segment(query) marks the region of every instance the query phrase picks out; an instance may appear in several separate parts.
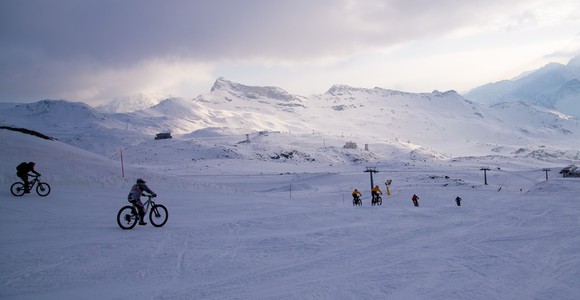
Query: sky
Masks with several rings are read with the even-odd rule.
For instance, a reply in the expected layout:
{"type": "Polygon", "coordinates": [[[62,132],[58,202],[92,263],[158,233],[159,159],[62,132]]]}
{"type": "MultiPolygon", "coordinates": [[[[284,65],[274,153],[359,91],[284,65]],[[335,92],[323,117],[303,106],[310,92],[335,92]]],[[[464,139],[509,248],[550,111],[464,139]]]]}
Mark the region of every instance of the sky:
{"type": "Polygon", "coordinates": [[[0,102],[32,102],[44,99],[63,99],[99,105],[114,99],[144,95],[161,98],[174,97],[193,98],[210,90],[215,80],[220,77],[247,85],[280,87],[291,93],[305,96],[324,93],[334,84],[344,84],[356,87],[379,87],[410,92],[423,92],[455,90],[461,93],[484,84],[514,77],[552,62],[566,63],[580,52],[580,0],[474,0],[470,1],[384,0],[303,0],[281,1],[255,0],[127,0],[123,1],[109,0],[2,0],[0,4],[0,102]]]}

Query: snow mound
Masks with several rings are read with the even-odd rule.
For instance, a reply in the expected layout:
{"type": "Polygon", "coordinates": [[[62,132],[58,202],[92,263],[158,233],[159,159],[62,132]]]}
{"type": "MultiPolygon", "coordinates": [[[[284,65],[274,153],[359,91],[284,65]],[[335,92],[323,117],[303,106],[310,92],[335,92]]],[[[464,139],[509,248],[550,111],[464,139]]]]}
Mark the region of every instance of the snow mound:
{"type": "MultiPolygon", "coordinates": [[[[534,185],[527,193],[540,193],[544,194],[553,195],[557,198],[558,193],[573,193],[578,190],[578,186],[580,183],[580,179],[576,178],[553,178],[548,180],[542,181],[534,185]]],[[[553,199],[547,198],[546,201],[555,200],[553,199]]]]}

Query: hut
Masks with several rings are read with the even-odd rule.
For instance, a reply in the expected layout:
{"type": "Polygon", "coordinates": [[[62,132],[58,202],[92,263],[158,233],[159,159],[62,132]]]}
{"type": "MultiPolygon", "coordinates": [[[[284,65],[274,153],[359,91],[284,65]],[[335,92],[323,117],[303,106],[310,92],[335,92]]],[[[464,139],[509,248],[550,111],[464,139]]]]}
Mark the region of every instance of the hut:
{"type": "Polygon", "coordinates": [[[580,169],[579,169],[574,165],[568,165],[559,172],[564,177],[580,177],[580,169]]]}
{"type": "Polygon", "coordinates": [[[163,133],[160,133],[156,134],[155,140],[166,139],[170,139],[172,138],[171,133],[167,132],[163,133]]]}

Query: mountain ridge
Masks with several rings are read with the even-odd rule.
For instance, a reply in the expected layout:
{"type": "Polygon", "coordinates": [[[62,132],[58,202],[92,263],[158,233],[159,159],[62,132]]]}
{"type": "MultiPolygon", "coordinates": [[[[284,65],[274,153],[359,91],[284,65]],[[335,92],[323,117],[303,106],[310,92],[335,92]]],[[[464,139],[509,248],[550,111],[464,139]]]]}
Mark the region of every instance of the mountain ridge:
{"type": "Polygon", "coordinates": [[[558,63],[551,62],[534,71],[529,71],[510,80],[504,80],[493,83],[489,83],[475,88],[466,93],[465,97],[484,104],[490,105],[502,102],[517,101],[523,101],[549,108],[555,108],[562,112],[580,119],[580,88],[577,87],[580,79],[580,55],[570,60],[566,65],[558,63]]]}
{"type": "MultiPolygon", "coordinates": [[[[25,105],[0,105],[0,120],[6,125],[24,127],[39,131],[75,146],[108,156],[121,148],[135,146],[152,139],[158,132],[172,132],[174,138],[183,139],[207,138],[230,135],[230,143],[240,141],[259,132],[279,132],[287,135],[283,151],[291,151],[293,140],[315,135],[317,139],[324,140],[336,147],[342,147],[348,140],[368,145],[382,153],[374,159],[388,159],[388,152],[412,152],[418,149],[440,159],[461,155],[521,155],[520,149],[536,150],[542,145],[567,150],[577,148],[580,132],[577,120],[555,111],[528,104],[521,106],[514,104],[488,107],[467,99],[453,91],[425,93],[410,93],[379,88],[370,89],[336,85],[323,94],[304,97],[295,95],[279,97],[288,93],[281,89],[270,87],[251,87],[218,78],[216,89],[192,99],[168,98],[151,107],[130,113],[107,113],[82,103],[59,100],[45,100],[25,105]],[[207,131],[201,136],[191,134],[212,127],[219,130],[207,131]]],[[[271,144],[268,149],[253,149],[257,151],[274,151],[271,144]]],[[[317,148],[313,147],[307,155],[314,156],[317,148]]]]}

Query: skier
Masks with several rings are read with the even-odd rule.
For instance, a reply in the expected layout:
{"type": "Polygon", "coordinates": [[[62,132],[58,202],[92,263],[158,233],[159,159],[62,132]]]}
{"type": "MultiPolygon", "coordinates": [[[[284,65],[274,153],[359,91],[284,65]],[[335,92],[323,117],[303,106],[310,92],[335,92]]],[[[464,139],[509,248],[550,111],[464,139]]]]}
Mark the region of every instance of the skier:
{"type": "Polygon", "coordinates": [[[419,203],[418,202],[419,198],[415,193],[412,197],[412,200],[415,207],[419,207],[419,203]]]}
{"type": "Polygon", "coordinates": [[[461,206],[461,200],[462,200],[458,195],[455,200],[457,205],[457,206],[461,206]]]}

